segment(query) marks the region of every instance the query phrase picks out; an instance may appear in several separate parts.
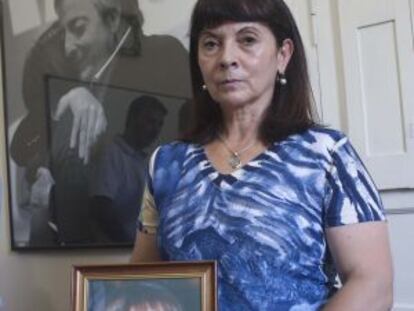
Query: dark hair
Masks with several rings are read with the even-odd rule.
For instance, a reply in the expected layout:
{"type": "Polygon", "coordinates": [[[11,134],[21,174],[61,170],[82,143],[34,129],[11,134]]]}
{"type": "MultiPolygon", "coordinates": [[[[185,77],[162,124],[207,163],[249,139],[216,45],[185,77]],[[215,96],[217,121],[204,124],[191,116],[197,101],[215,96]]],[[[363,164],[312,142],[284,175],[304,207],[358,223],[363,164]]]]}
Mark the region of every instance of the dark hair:
{"type": "Polygon", "coordinates": [[[288,38],[292,40],[294,47],[293,54],[287,67],[285,73],[288,84],[282,85],[276,80],[274,96],[261,124],[259,130],[260,139],[266,144],[282,140],[291,134],[298,133],[307,129],[315,124],[314,118],[313,99],[308,73],[304,46],[295,21],[289,9],[283,0],[198,0],[192,13],[190,35],[190,65],[194,98],[193,113],[193,128],[184,135],[183,140],[198,143],[205,144],[216,138],[219,132],[223,130],[223,122],[222,113],[218,104],[213,100],[208,92],[202,89],[203,80],[200,68],[198,64],[198,42],[201,31],[218,26],[228,21],[243,22],[260,22],[269,27],[276,39],[277,46],[281,46],[284,40],[288,38]]]}
{"type": "Polygon", "coordinates": [[[152,96],[144,95],[134,99],[130,104],[127,112],[125,125],[126,129],[133,121],[136,117],[140,115],[146,113],[160,112],[164,117],[168,112],[164,105],[163,105],[161,101],[152,96]]]}

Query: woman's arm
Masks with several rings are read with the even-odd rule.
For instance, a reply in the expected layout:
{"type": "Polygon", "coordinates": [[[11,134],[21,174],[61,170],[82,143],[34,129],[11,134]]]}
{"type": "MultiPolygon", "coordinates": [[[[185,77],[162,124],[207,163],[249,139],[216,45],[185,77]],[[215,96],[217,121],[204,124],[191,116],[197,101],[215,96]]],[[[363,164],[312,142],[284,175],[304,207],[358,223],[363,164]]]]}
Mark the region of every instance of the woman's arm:
{"type": "Polygon", "coordinates": [[[161,257],[157,245],[156,238],[156,234],[152,233],[146,233],[142,231],[138,231],[134,247],[130,261],[132,263],[144,262],[155,261],[161,261],[161,257]]]}
{"type": "Polygon", "coordinates": [[[157,243],[157,232],[159,221],[159,217],[158,212],[155,206],[155,202],[153,196],[150,192],[148,186],[146,186],[143,195],[142,206],[139,217],[140,228],[137,232],[135,243],[130,262],[132,263],[154,261],[160,261],[161,257],[157,243]]]}
{"type": "Polygon", "coordinates": [[[329,228],[326,233],[329,246],[336,266],[342,282],[343,286],[332,298],[328,303],[323,310],[328,311],[342,310],[351,311],[368,310],[372,311],[381,310],[390,310],[392,306],[393,296],[393,275],[392,262],[389,244],[387,225],[385,222],[368,222],[329,228]]]}

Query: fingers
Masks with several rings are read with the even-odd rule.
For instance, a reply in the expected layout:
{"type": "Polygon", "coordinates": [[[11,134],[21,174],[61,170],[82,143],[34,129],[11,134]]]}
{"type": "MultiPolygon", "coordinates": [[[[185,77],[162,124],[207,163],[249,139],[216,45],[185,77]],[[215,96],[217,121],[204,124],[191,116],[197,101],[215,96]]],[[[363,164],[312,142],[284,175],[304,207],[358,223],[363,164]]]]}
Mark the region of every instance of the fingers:
{"type": "Polygon", "coordinates": [[[105,132],[107,127],[107,121],[106,116],[102,108],[99,112],[98,123],[97,121],[95,131],[96,135],[99,135],[105,132]]]}
{"type": "Polygon", "coordinates": [[[100,106],[93,110],[93,122],[91,119],[90,126],[90,140],[91,138],[90,145],[94,144],[99,136],[100,135],[105,132],[107,125],[107,120],[104,112],[101,106],[100,106]]]}
{"type": "Polygon", "coordinates": [[[70,103],[70,95],[69,93],[61,97],[58,103],[56,111],[54,117],[53,117],[55,121],[58,121],[63,113],[65,112],[68,107],[70,103]]]}
{"type": "Polygon", "coordinates": [[[89,158],[90,150],[96,141],[96,136],[95,129],[97,121],[97,113],[98,115],[97,109],[93,106],[89,106],[88,109],[88,113],[85,119],[87,118],[86,127],[86,131],[84,144],[82,147],[83,153],[84,151],[83,156],[84,164],[88,164],[89,158]]]}
{"type": "Polygon", "coordinates": [[[88,123],[86,139],[85,146],[84,163],[87,164],[88,162],[90,153],[92,148],[97,141],[99,136],[105,132],[107,124],[106,116],[101,106],[96,107],[90,107],[88,119],[88,123]]]}
{"type": "Polygon", "coordinates": [[[83,160],[84,164],[88,163],[91,150],[100,135],[105,132],[107,125],[106,117],[101,104],[88,89],[82,87],[71,89],[66,95],[64,95],[59,102],[55,117],[57,121],[67,108],[70,107],[73,117],[73,121],[70,138],[70,148],[74,148],[78,146],[78,157],[83,160]]]}
{"type": "Polygon", "coordinates": [[[73,114],[73,122],[70,139],[70,148],[73,149],[77,144],[77,140],[78,134],[80,130],[80,118],[81,118],[80,114],[73,114]]]}
{"type": "Polygon", "coordinates": [[[78,154],[79,158],[84,160],[85,159],[86,145],[86,139],[88,123],[88,117],[86,112],[86,116],[84,113],[80,118],[79,135],[78,154]]]}

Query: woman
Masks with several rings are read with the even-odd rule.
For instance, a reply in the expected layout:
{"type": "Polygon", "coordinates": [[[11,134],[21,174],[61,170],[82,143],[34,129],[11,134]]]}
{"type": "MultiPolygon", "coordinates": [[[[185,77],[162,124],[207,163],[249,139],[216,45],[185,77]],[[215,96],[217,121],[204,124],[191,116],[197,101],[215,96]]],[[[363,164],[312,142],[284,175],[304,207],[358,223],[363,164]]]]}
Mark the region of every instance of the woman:
{"type": "Polygon", "coordinates": [[[195,127],[184,140],[160,147],[153,155],[149,170],[150,176],[141,217],[141,231],[138,235],[132,261],[149,260],[187,260],[214,259],[218,261],[219,310],[388,310],[392,302],[392,267],[383,207],[373,183],[346,136],[339,132],[318,126],[312,118],[311,95],[303,45],[295,23],[286,5],[280,0],[199,0],[194,9],[191,26],[190,53],[195,109],[195,127]],[[334,285],[337,270],[344,285],[335,293],[334,285]]]}

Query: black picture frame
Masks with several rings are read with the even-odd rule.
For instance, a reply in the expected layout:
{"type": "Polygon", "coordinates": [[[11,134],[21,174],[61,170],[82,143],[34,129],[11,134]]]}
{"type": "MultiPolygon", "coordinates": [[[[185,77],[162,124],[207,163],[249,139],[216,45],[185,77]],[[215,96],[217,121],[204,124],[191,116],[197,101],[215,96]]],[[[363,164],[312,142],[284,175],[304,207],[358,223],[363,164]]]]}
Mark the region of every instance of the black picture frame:
{"type": "MultiPolygon", "coordinates": [[[[166,111],[162,128],[152,141],[140,149],[146,163],[155,146],[175,140],[188,124],[187,110],[191,97],[191,90],[187,51],[177,38],[167,35],[145,35],[142,31],[143,18],[137,0],[124,0],[119,17],[125,27],[119,30],[120,34],[111,34],[113,45],[99,65],[92,66],[100,53],[92,55],[90,63],[82,63],[82,59],[87,59],[92,47],[97,46],[97,36],[75,52],[71,52],[68,41],[69,33],[62,20],[41,20],[37,27],[18,30],[14,19],[18,14],[11,14],[10,0],[1,2],[1,20],[4,103],[4,120],[7,146],[6,150],[10,225],[11,249],[17,251],[55,249],[131,247],[133,243],[131,234],[109,232],[121,227],[106,222],[96,223],[96,203],[91,213],[90,197],[97,197],[90,188],[99,158],[105,157],[102,152],[119,136],[124,136],[126,113],[132,100],[140,97],[151,98],[161,102],[166,111]],[[76,132],[77,145],[71,149],[70,138],[74,120],[75,106],[82,100],[68,95],[78,95],[78,91],[89,92],[101,106],[107,124],[91,145],[86,170],[78,162],[82,162],[80,147],[81,131],[76,132]],[[55,118],[64,97],[70,101],[59,118],[55,118]],[[81,235],[81,227],[101,231],[97,234],[81,235]],[[77,198],[83,190],[87,191],[88,198],[77,198]],[[63,182],[71,179],[76,180],[69,186],[63,182]],[[86,214],[93,220],[92,224],[85,220],[86,214]],[[123,109],[114,109],[114,103],[118,104],[123,109]],[[77,60],[75,53],[84,53],[77,60]],[[82,213],[80,206],[88,206],[82,213]],[[62,165],[67,168],[59,171],[62,165]]],[[[114,205],[116,201],[110,191],[105,193],[101,190],[99,197],[109,198],[114,205]]],[[[146,112],[147,120],[151,119],[150,112],[146,112]]],[[[90,128],[97,124],[92,122],[90,128]]],[[[111,28],[101,28],[106,31],[111,28]]],[[[88,125],[82,128],[88,130],[88,125]]]]}

